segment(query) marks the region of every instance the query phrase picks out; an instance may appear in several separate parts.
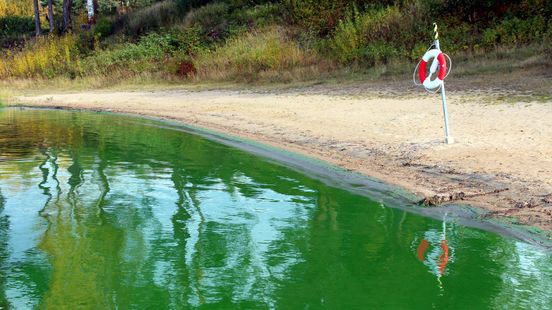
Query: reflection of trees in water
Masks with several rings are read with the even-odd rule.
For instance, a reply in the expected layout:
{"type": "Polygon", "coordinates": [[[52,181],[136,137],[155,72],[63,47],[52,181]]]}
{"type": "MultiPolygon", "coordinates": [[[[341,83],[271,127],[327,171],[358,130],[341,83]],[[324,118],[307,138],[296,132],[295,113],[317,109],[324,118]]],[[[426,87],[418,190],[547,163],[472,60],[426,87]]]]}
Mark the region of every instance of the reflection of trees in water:
{"type": "Polygon", "coordinates": [[[426,298],[430,296],[438,296],[439,292],[434,280],[424,267],[419,265],[410,246],[412,241],[420,231],[434,226],[438,227],[439,223],[422,217],[381,206],[366,198],[340,193],[340,190],[321,187],[318,194],[317,207],[309,224],[309,232],[306,239],[297,244],[297,248],[301,249],[305,262],[294,266],[290,271],[290,278],[306,279],[312,286],[300,281],[290,281],[281,286],[275,296],[285,296],[278,305],[284,308],[318,307],[338,308],[344,305],[364,305],[369,308],[387,306],[402,308],[417,305],[429,308],[435,300],[426,298]],[[417,294],[412,294],[412,282],[418,283],[417,294]],[[391,299],[390,292],[394,292],[391,299]]]}
{"type": "MultiPolygon", "coordinates": [[[[42,178],[38,186],[47,200],[40,215],[48,220],[48,227],[38,247],[50,255],[52,268],[43,305],[49,307],[83,305],[131,307],[137,304],[173,308],[184,305],[227,304],[251,308],[262,307],[302,308],[306,305],[333,308],[358,302],[368,305],[386,304],[387,291],[396,292],[394,300],[396,306],[412,305],[433,306],[421,297],[437,295],[434,279],[418,261],[410,246],[418,232],[439,227],[439,223],[403,212],[382,207],[368,199],[330,188],[292,171],[257,159],[251,155],[178,132],[152,127],[115,117],[60,113],[56,122],[33,111],[17,132],[27,138],[24,147],[42,149],[46,158],[39,166],[42,178]],[[403,282],[405,273],[419,281],[418,296],[409,295],[403,282]]],[[[500,289],[500,275],[490,273],[502,270],[499,263],[488,265],[496,256],[475,252],[466,257],[459,257],[451,268],[468,270],[479,263],[487,291],[479,294],[481,302],[488,300],[500,289]]],[[[467,283],[452,278],[444,285],[459,291],[467,283]]],[[[499,241],[483,235],[476,238],[484,246],[499,241]]],[[[0,236],[0,269],[6,248],[2,243],[4,234],[0,236]]],[[[0,307],[2,302],[4,280],[0,274],[0,307]]],[[[0,230],[9,228],[0,215],[0,230]]]]}
{"type": "Polygon", "coordinates": [[[453,229],[447,229],[447,237],[450,246],[456,247],[453,265],[447,265],[448,272],[447,276],[443,278],[444,294],[455,292],[463,292],[457,296],[454,305],[446,298],[435,304],[440,308],[445,308],[459,304],[484,305],[488,308],[520,308],[543,309],[550,308],[552,297],[552,256],[528,244],[496,235],[458,225],[451,225],[453,229]]]}
{"type": "Polygon", "coordinates": [[[529,245],[519,242],[515,242],[511,247],[507,247],[512,255],[501,255],[498,253],[493,253],[495,260],[501,263],[505,267],[502,273],[502,282],[500,286],[496,288],[497,294],[493,294],[489,296],[492,301],[491,305],[495,308],[513,308],[536,309],[550,309],[552,306],[552,257],[546,253],[536,251],[529,245]]]}
{"type": "MultiPolygon", "coordinates": [[[[117,161],[124,146],[114,151],[108,151],[100,136],[81,142],[76,141],[82,131],[78,129],[64,133],[77,146],[69,153],[70,157],[62,156],[59,163],[55,152],[39,168],[42,173],[42,179],[38,186],[47,198],[44,206],[40,213],[48,222],[48,228],[39,246],[51,256],[52,270],[48,294],[43,303],[48,306],[75,305],[80,304],[109,305],[116,301],[120,306],[133,301],[128,297],[136,294],[140,286],[147,295],[155,295],[144,283],[154,283],[154,265],[146,266],[152,246],[136,224],[148,226],[147,221],[156,217],[148,210],[137,205],[127,208],[116,214],[103,210],[110,206],[109,195],[111,189],[106,172],[109,160],[113,158],[117,161]],[[99,197],[89,205],[81,199],[81,194],[78,190],[86,182],[84,178],[85,170],[96,170],[87,182],[97,183],[99,197]],[[98,152],[98,159],[95,165],[88,167],[80,162],[79,149],[84,154],[98,152]],[[63,171],[61,178],[68,181],[60,182],[58,171],[63,171]],[[119,269],[125,270],[125,276],[121,276],[119,269]],[[132,259],[124,258],[123,255],[131,255],[132,259]],[[68,169],[60,169],[60,164],[68,169]]],[[[49,145],[57,148],[65,144],[57,130],[43,130],[49,145]]],[[[159,288],[160,295],[166,296],[166,290],[159,288]]],[[[121,194],[121,184],[117,184],[120,188],[112,195],[121,194]]],[[[40,128],[40,122],[36,122],[31,128],[40,128]]],[[[33,137],[32,132],[27,132],[26,137],[33,137]]],[[[48,127],[47,122],[42,122],[43,127],[48,127]]]]}
{"type": "MultiPolygon", "coordinates": [[[[280,217],[257,215],[252,202],[258,199],[268,199],[272,196],[278,199],[291,198],[273,191],[287,188],[270,184],[275,180],[265,176],[260,180],[250,178],[248,167],[235,168],[240,165],[243,159],[223,152],[214,155],[207,147],[203,152],[197,150],[191,155],[185,151],[187,146],[176,143],[182,151],[177,153],[184,159],[173,161],[172,180],[178,196],[177,203],[178,207],[172,219],[174,232],[179,244],[178,250],[182,251],[178,256],[181,265],[173,269],[186,289],[178,291],[186,302],[192,305],[228,303],[256,306],[271,304],[274,290],[272,282],[278,278],[282,279],[285,274],[285,269],[300,260],[289,247],[289,241],[284,239],[301,233],[297,230],[304,226],[306,216],[300,213],[288,213],[296,209],[300,209],[304,206],[295,206],[280,217]],[[266,225],[265,229],[273,229],[273,236],[260,236],[254,229],[262,225],[266,225]],[[220,205],[212,205],[214,200],[220,205]],[[196,162],[204,163],[195,166],[196,162]],[[202,159],[195,160],[195,156],[202,159]]],[[[304,195],[304,191],[295,189],[298,183],[288,181],[287,189],[304,195]]],[[[179,286],[174,279],[174,286],[179,286]]]]}
{"type": "MultiPolygon", "coordinates": [[[[62,184],[59,179],[60,167],[59,160],[64,160],[63,156],[55,156],[51,162],[51,169],[49,173],[42,164],[43,175],[51,173],[50,177],[44,179],[51,178],[53,184],[48,188],[44,180],[41,184],[44,192],[49,193],[55,192],[53,199],[48,199],[40,214],[48,220],[48,227],[39,245],[42,250],[49,254],[52,268],[48,292],[43,303],[48,306],[59,307],[63,304],[59,301],[65,293],[69,302],[83,297],[83,291],[91,291],[86,293],[95,294],[95,289],[91,285],[95,285],[94,280],[83,271],[82,265],[88,253],[83,253],[86,241],[82,239],[80,228],[73,225],[75,211],[71,209],[75,203],[73,190],[79,183],[75,181],[75,169],[69,170],[70,174],[69,190],[67,194],[67,200],[63,200],[62,197],[66,184],[62,184]],[[75,279],[79,279],[76,284],[75,279]]],[[[88,299],[83,299],[84,305],[88,299]]]]}
{"type": "MultiPolygon", "coordinates": [[[[4,303],[10,303],[14,308],[31,307],[37,304],[44,294],[47,288],[46,284],[49,271],[45,263],[44,254],[32,248],[27,248],[28,238],[34,236],[33,232],[24,231],[25,236],[12,234],[12,230],[22,230],[14,225],[32,226],[28,223],[40,224],[34,221],[32,212],[28,212],[31,208],[38,211],[36,208],[27,205],[16,203],[11,199],[11,205],[7,203],[5,198],[0,192],[0,308],[2,304],[2,299],[10,298],[4,303]],[[14,211],[14,207],[26,211],[14,211]],[[5,210],[7,204],[11,209],[5,210]],[[21,223],[22,218],[27,223],[21,223]]],[[[18,184],[17,178],[20,177],[25,180],[32,179],[34,175],[29,168],[37,163],[38,159],[30,157],[25,160],[14,158],[15,160],[1,163],[0,169],[7,179],[6,183],[8,195],[18,195],[17,190],[24,190],[27,184],[18,184]],[[24,171],[20,176],[16,173],[24,171]]],[[[43,174],[39,186],[48,201],[53,196],[48,191],[44,192],[44,176],[43,174]]],[[[51,158],[44,153],[45,160],[40,163],[39,168],[42,173],[51,158]]],[[[32,227],[40,231],[42,227],[32,227]]]]}
{"type": "Polygon", "coordinates": [[[90,241],[90,246],[89,251],[94,254],[94,259],[91,263],[94,268],[90,273],[95,273],[95,279],[97,279],[97,286],[95,289],[99,291],[98,297],[100,300],[93,300],[93,305],[97,305],[101,304],[107,306],[111,305],[117,301],[118,297],[117,293],[120,288],[119,278],[120,272],[118,265],[120,258],[120,250],[123,246],[124,238],[124,233],[122,228],[109,224],[109,219],[103,209],[103,207],[109,204],[107,197],[110,191],[110,184],[105,172],[107,165],[107,160],[102,149],[98,149],[97,162],[94,169],[97,175],[93,182],[100,189],[98,198],[88,205],[82,204],[82,208],[87,208],[87,215],[80,226],[87,227],[87,231],[83,232],[90,241]]]}
{"type": "MultiPolygon", "coordinates": [[[[62,184],[59,180],[60,165],[58,156],[54,153],[50,160],[48,165],[42,164],[43,180],[39,186],[49,198],[40,214],[48,220],[48,227],[39,245],[42,250],[49,254],[52,267],[47,293],[43,301],[43,306],[55,308],[66,306],[84,305],[109,306],[113,300],[113,276],[116,272],[116,262],[113,262],[118,242],[117,230],[107,226],[108,230],[96,226],[98,221],[98,213],[84,205],[80,200],[76,190],[84,183],[83,168],[74,154],[68,158],[61,157],[63,164],[70,162],[68,170],[69,175],[67,184],[62,184]],[[106,249],[115,251],[106,256],[102,256],[106,249]]],[[[99,205],[104,196],[105,192],[101,191],[99,205]]]]}
{"type": "Polygon", "coordinates": [[[5,291],[7,271],[7,265],[5,260],[9,257],[8,241],[9,225],[8,218],[3,215],[5,201],[0,188],[0,308],[8,309],[8,302],[6,298],[5,291]]]}
{"type": "Polygon", "coordinates": [[[201,291],[199,284],[201,277],[201,268],[189,268],[194,266],[191,258],[189,246],[193,247],[194,252],[201,253],[202,249],[193,242],[200,238],[203,230],[204,219],[200,209],[191,197],[186,188],[188,183],[185,170],[179,167],[173,167],[172,179],[178,198],[176,211],[172,218],[175,239],[178,245],[175,249],[177,260],[175,260],[175,266],[174,271],[176,272],[175,281],[172,285],[172,289],[177,288],[175,301],[177,305],[183,305],[188,304],[195,298],[196,304],[204,304],[205,300],[201,291]],[[190,240],[192,235],[194,235],[194,239],[190,240]]]}
{"type": "Polygon", "coordinates": [[[103,221],[100,221],[101,224],[105,224],[104,220],[105,218],[105,213],[104,208],[107,204],[107,200],[106,198],[110,191],[110,187],[108,179],[105,171],[108,165],[108,162],[106,158],[104,158],[104,150],[100,149],[98,155],[99,162],[97,166],[97,171],[99,179],[98,184],[100,188],[100,195],[95,204],[96,211],[99,217],[103,221]]]}
{"type": "MultiPolygon", "coordinates": [[[[317,265],[309,272],[322,282],[331,268],[346,268],[338,254],[348,242],[342,231],[350,228],[339,216],[341,204],[333,197],[342,195],[294,172],[260,161],[245,153],[210,143],[196,137],[139,126],[125,126],[123,130],[107,118],[97,117],[89,121],[96,124],[85,126],[73,117],[71,127],[59,122],[66,132],[63,136],[58,128],[51,128],[46,120],[41,131],[46,133],[48,144],[58,147],[72,143],[72,158],[63,158],[69,174],[67,184],[41,187],[55,196],[44,209],[51,223],[40,247],[51,255],[53,268],[50,289],[45,304],[52,306],[86,300],[105,305],[115,301],[120,305],[132,303],[131,297],[147,301],[154,293],[159,304],[173,305],[187,303],[198,305],[206,303],[254,302],[248,305],[270,305],[277,289],[276,283],[284,283],[305,269],[294,267],[307,261],[323,260],[328,265],[317,265]],[[173,240],[166,237],[151,208],[156,200],[133,201],[133,206],[121,206],[116,203],[127,195],[123,179],[109,179],[107,170],[117,168],[112,174],[132,176],[124,180],[131,183],[140,181],[145,193],[156,191],[154,176],[162,177],[168,162],[172,168],[171,179],[176,195],[176,206],[172,219],[173,240]],[[94,175],[88,181],[97,184],[99,196],[91,207],[78,198],[77,189],[85,189],[85,170],[94,170],[94,175]],[[80,154],[97,154],[96,164],[90,166],[80,160],[80,154]],[[232,206],[214,205],[207,202],[214,199],[219,202],[232,202],[232,206]],[[253,210],[264,203],[266,210],[253,210]],[[271,215],[273,205],[279,214],[271,215]],[[74,298],[62,299],[69,292],[74,298]],[[309,188],[323,188],[315,193],[309,188]],[[86,281],[86,286],[78,285],[79,281],[86,281]],[[172,241],[176,242],[176,246],[166,246],[172,241]],[[63,192],[67,199],[59,199],[63,192]],[[288,177],[274,178],[280,174],[288,177]],[[62,139],[69,135],[69,142],[62,139]]],[[[52,178],[57,180],[57,166],[53,160],[52,178]]],[[[41,128],[40,122],[35,122],[32,128],[41,128]]],[[[376,248],[386,242],[375,242],[376,248]]],[[[385,233],[373,238],[385,238],[385,233]]],[[[341,285],[338,280],[333,287],[341,285]]]]}
{"type": "Polygon", "coordinates": [[[33,143],[36,139],[36,137],[28,137],[24,136],[28,129],[26,125],[19,122],[19,118],[16,116],[18,112],[13,110],[0,110],[0,116],[2,123],[0,126],[0,159],[14,159],[21,156],[32,155],[34,152],[34,147],[33,143]]]}
{"type": "Polygon", "coordinates": [[[71,164],[67,169],[70,176],[68,180],[68,184],[70,187],[67,194],[67,202],[71,208],[70,211],[72,215],[74,221],[79,225],[79,218],[81,214],[81,211],[76,209],[81,205],[77,191],[79,187],[83,184],[84,180],[83,173],[84,173],[83,168],[80,163],[78,155],[78,150],[69,150],[69,156],[71,164]]]}

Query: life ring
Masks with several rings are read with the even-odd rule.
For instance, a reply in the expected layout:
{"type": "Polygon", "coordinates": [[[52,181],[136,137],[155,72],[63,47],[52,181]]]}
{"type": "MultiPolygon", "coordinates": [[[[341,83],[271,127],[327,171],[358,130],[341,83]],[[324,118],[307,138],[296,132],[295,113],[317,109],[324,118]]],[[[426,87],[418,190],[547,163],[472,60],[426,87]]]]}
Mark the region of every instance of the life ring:
{"type": "Polygon", "coordinates": [[[443,53],[438,49],[431,49],[425,53],[420,64],[418,73],[420,81],[426,89],[434,89],[440,87],[442,84],[447,72],[447,66],[446,59],[443,53]],[[430,72],[429,77],[437,70],[437,66],[439,66],[438,74],[436,79],[432,80],[426,76],[426,72],[427,64],[431,59],[436,59],[438,62],[433,61],[430,68],[430,72]]]}

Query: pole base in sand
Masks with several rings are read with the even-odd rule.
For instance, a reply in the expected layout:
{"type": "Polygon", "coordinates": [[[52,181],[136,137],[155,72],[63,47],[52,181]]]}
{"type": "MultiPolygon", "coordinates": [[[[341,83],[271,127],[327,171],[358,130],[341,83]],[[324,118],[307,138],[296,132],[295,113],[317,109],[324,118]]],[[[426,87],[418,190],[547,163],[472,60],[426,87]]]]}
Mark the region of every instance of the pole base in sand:
{"type": "Polygon", "coordinates": [[[455,139],[451,136],[447,136],[445,139],[445,143],[451,145],[449,144],[453,144],[455,143],[455,139]]]}

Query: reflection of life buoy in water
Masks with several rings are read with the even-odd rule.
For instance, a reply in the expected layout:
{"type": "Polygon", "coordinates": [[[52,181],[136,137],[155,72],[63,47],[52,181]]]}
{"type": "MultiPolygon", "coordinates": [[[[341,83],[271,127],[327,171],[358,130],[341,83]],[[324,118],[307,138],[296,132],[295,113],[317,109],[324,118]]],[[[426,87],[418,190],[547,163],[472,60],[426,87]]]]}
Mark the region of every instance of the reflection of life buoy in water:
{"type": "Polygon", "coordinates": [[[443,252],[439,260],[439,270],[441,275],[443,274],[445,270],[449,260],[449,255],[448,251],[449,251],[448,247],[447,242],[446,240],[442,240],[441,243],[441,247],[443,251],[443,252]]]}
{"type": "Polygon", "coordinates": [[[418,258],[422,263],[425,259],[425,253],[429,247],[429,244],[427,240],[425,239],[423,239],[417,249],[417,256],[418,258]]]}
{"type": "Polygon", "coordinates": [[[447,241],[445,232],[446,228],[443,226],[443,233],[435,230],[431,230],[424,233],[424,237],[417,246],[416,253],[417,258],[428,267],[429,267],[430,271],[438,277],[443,276],[450,259],[449,246],[447,241]]]}

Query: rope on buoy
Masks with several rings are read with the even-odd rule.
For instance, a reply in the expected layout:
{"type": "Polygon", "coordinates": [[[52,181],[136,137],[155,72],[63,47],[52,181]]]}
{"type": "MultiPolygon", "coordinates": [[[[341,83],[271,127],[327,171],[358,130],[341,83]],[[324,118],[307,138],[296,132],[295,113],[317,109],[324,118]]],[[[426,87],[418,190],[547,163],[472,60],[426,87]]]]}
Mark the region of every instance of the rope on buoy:
{"type": "MultiPolygon", "coordinates": [[[[418,82],[415,75],[418,75],[420,64],[425,60],[421,59],[417,64],[413,73],[413,78],[414,85],[419,86],[424,86],[424,89],[429,93],[435,94],[441,90],[442,83],[435,88],[429,88],[423,85],[423,81],[418,82]]],[[[434,38],[435,40],[429,47],[426,51],[424,55],[428,53],[433,47],[435,47],[440,50],[438,46],[436,46],[436,42],[438,42],[439,35],[437,23],[433,23],[434,38]]],[[[441,52],[448,60],[448,66],[446,74],[442,78],[443,81],[450,73],[452,69],[452,62],[451,57],[447,54],[441,52]]]]}
{"type": "MultiPolygon", "coordinates": [[[[420,60],[417,64],[413,73],[412,79],[415,86],[423,86],[423,84],[417,81],[416,77],[418,74],[419,67],[421,63],[424,60],[420,60]]],[[[448,57],[448,64],[449,64],[447,72],[444,78],[449,77],[447,76],[451,73],[452,67],[452,62],[451,58],[448,54],[444,53],[443,54],[447,59],[448,57]]],[[[423,88],[429,93],[434,94],[440,91],[441,87],[441,85],[434,90],[429,89],[425,87],[423,88]]],[[[433,42],[428,48],[426,51],[426,53],[432,49],[435,45],[433,42]]],[[[438,32],[436,32],[436,37],[438,37],[438,32]]]]}

